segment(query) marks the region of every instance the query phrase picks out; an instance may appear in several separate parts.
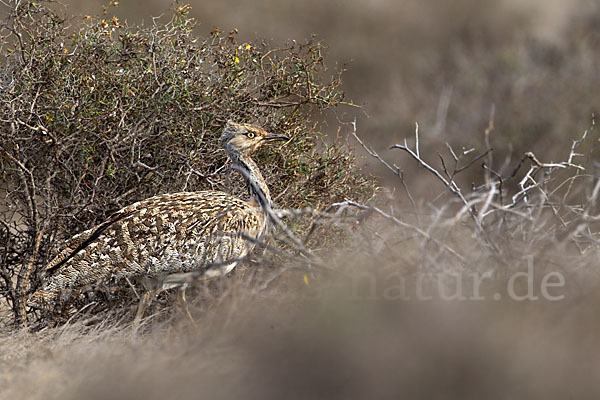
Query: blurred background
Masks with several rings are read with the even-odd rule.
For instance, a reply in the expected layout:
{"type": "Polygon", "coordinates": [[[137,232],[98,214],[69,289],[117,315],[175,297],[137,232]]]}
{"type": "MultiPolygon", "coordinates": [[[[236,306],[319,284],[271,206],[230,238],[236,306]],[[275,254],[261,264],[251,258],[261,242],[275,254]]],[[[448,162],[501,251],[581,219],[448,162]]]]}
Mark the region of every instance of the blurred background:
{"type": "MultiPolygon", "coordinates": [[[[480,144],[494,104],[496,147],[533,145],[553,158],[564,151],[549,139],[570,138],[579,134],[590,125],[592,113],[599,109],[600,35],[600,2],[591,0],[406,0],[282,1],[262,0],[250,2],[189,0],[200,33],[203,37],[216,27],[224,31],[238,30],[241,40],[267,39],[282,45],[289,40],[302,41],[314,34],[328,46],[327,64],[332,68],[345,68],[344,87],[349,100],[364,107],[361,112],[348,107],[346,120],[358,116],[359,130],[363,136],[390,143],[412,134],[415,122],[419,122],[426,145],[428,140],[467,145],[480,144]]],[[[173,5],[167,0],[123,0],[111,11],[130,24],[151,24],[151,17],[160,15],[173,5]]],[[[102,13],[103,0],[67,0],[67,13],[78,15],[102,13]]]]}

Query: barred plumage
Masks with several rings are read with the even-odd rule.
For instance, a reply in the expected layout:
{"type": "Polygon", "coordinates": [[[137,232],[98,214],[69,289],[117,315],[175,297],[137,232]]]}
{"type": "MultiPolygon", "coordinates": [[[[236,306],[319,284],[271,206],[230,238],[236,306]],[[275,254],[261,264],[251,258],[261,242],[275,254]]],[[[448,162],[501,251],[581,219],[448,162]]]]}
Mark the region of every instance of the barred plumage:
{"type": "MultiPolygon", "coordinates": [[[[46,267],[43,287],[31,296],[28,304],[40,307],[50,303],[56,299],[62,290],[80,288],[113,278],[141,278],[147,291],[141,302],[136,319],[137,324],[147,304],[158,291],[177,286],[187,287],[186,281],[178,279],[179,274],[192,271],[203,271],[206,277],[222,276],[232,270],[254,245],[252,239],[258,239],[265,230],[268,219],[266,212],[271,206],[270,194],[266,184],[250,155],[267,141],[287,138],[281,135],[271,134],[256,126],[228,121],[222,136],[223,145],[236,170],[240,171],[247,182],[251,197],[248,202],[222,192],[214,191],[186,192],[160,195],[135,203],[120,210],[99,225],[74,236],[46,267]]],[[[184,292],[180,291],[181,299],[185,302],[184,292]]]]}

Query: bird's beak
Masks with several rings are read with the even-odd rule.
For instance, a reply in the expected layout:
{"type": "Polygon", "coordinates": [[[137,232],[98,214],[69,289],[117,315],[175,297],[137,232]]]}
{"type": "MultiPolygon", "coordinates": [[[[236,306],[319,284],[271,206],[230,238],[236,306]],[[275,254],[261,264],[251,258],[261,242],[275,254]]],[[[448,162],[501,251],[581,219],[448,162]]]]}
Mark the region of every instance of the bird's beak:
{"type": "Polygon", "coordinates": [[[290,138],[284,135],[276,134],[272,133],[268,133],[267,136],[264,137],[265,140],[282,140],[286,141],[290,139],[290,138]]]}

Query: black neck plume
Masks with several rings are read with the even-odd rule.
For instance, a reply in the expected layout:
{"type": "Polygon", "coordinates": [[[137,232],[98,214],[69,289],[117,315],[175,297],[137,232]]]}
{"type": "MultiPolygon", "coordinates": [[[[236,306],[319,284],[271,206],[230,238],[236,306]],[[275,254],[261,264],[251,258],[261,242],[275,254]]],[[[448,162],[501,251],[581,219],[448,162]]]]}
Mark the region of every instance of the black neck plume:
{"type": "Polygon", "coordinates": [[[270,192],[255,162],[250,157],[233,152],[228,151],[228,154],[233,163],[233,168],[241,173],[245,180],[251,197],[256,200],[261,207],[266,212],[270,211],[272,207],[272,201],[270,192]]]}

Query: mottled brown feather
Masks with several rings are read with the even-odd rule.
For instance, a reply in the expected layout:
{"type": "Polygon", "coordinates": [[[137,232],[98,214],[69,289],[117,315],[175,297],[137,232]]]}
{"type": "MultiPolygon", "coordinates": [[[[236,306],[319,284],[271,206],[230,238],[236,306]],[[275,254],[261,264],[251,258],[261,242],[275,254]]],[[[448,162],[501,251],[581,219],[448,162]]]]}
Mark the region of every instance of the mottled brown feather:
{"type": "Polygon", "coordinates": [[[154,277],[162,274],[200,270],[211,264],[227,264],[228,260],[237,260],[245,256],[252,246],[243,236],[258,238],[265,228],[265,218],[263,213],[251,204],[221,192],[203,191],[159,195],[131,205],[117,212],[107,221],[72,238],[65,247],[49,264],[45,272],[43,289],[32,296],[30,303],[46,303],[52,300],[64,289],[82,287],[115,278],[135,277],[139,276],[154,277]]]}

